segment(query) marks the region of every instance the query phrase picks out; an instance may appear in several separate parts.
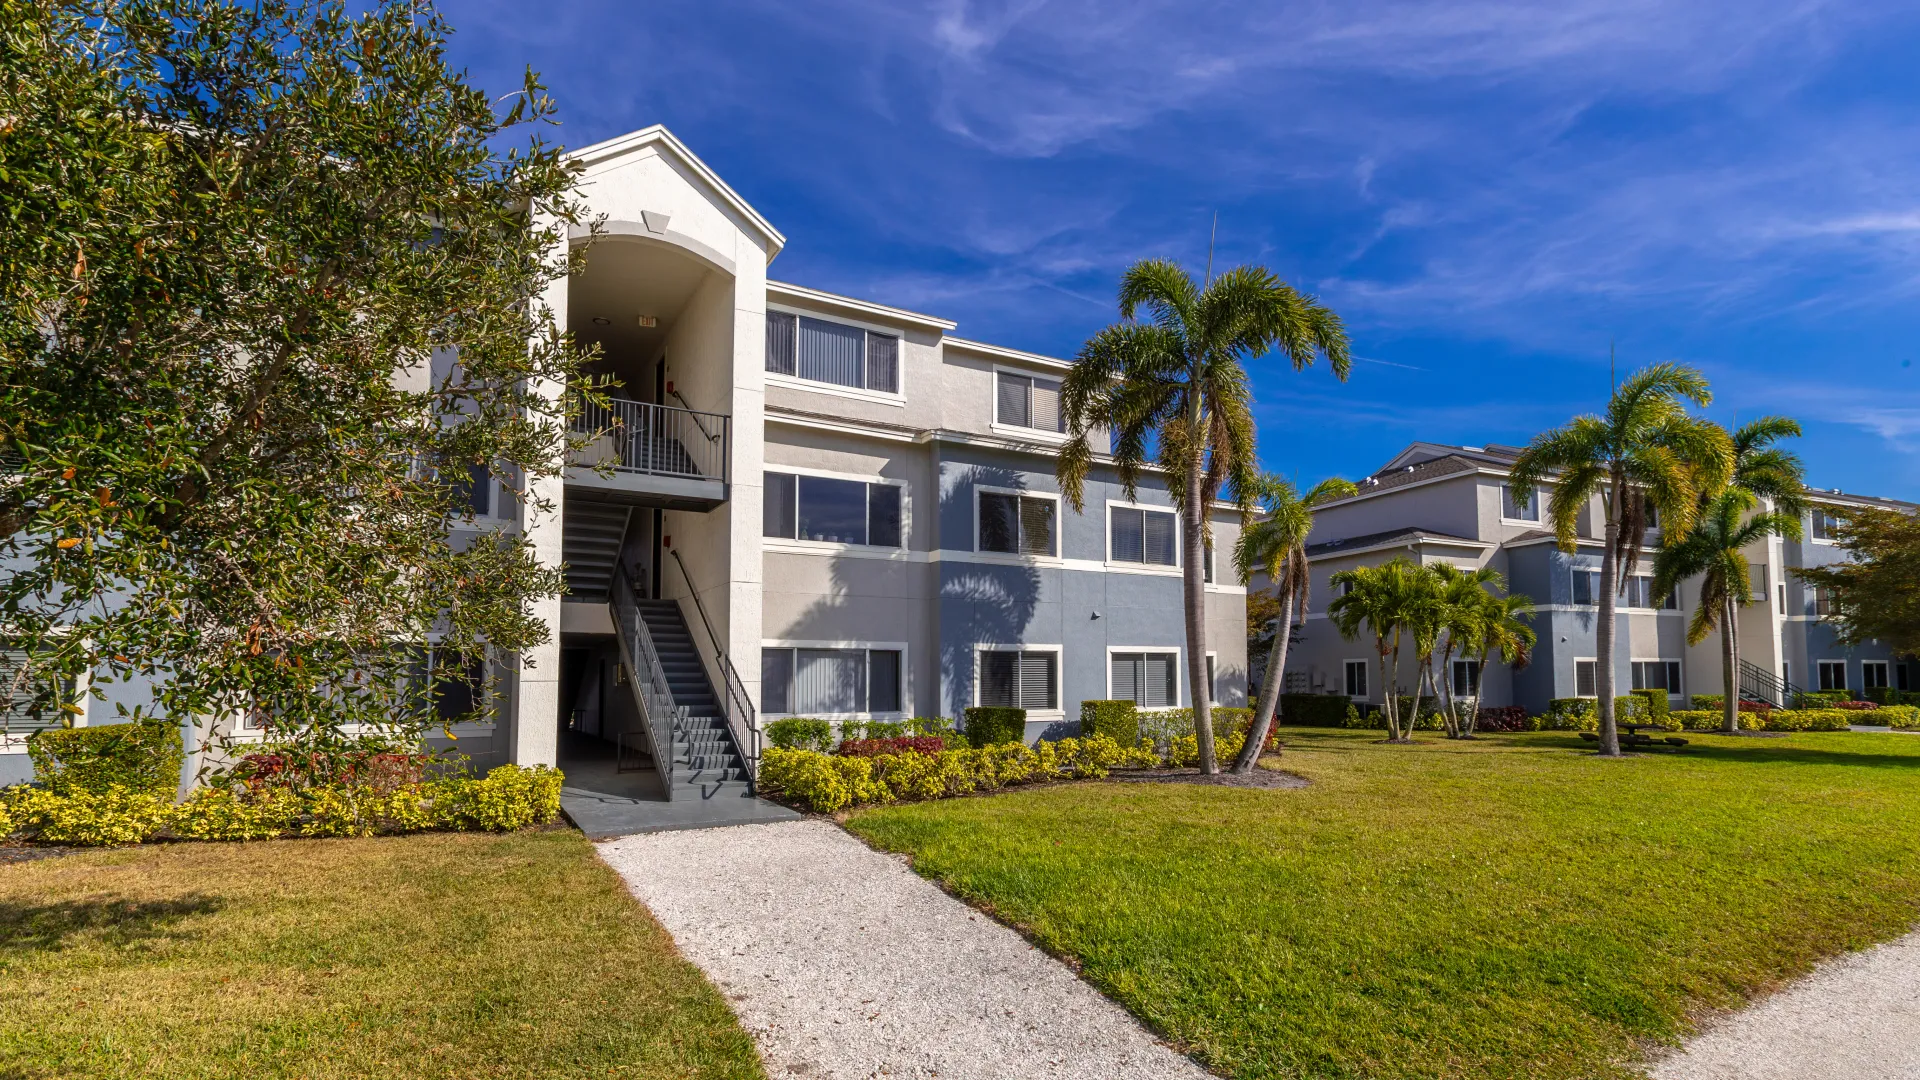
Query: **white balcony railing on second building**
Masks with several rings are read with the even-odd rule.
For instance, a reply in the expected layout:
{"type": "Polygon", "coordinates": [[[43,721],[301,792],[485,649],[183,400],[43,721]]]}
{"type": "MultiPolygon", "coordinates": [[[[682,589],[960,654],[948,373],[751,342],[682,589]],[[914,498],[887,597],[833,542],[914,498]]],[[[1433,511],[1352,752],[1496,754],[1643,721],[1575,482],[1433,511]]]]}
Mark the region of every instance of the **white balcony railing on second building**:
{"type": "Polygon", "coordinates": [[[730,441],[730,416],[620,399],[613,399],[608,407],[584,402],[574,412],[573,429],[576,433],[595,436],[577,457],[576,463],[590,467],[611,464],[616,471],[683,478],[729,481],[730,441]]]}

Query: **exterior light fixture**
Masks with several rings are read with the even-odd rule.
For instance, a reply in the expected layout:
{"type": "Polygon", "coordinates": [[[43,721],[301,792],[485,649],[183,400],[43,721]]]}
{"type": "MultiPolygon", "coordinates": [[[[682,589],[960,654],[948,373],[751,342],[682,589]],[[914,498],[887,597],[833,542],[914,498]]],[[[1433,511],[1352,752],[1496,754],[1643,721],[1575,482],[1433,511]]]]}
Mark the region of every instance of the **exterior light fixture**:
{"type": "Polygon", "coordinates": [[[602,326],[610,325],[610,319],[604,317],[596,316],[591,318],[591,322],[595,325],[602,326]]]}

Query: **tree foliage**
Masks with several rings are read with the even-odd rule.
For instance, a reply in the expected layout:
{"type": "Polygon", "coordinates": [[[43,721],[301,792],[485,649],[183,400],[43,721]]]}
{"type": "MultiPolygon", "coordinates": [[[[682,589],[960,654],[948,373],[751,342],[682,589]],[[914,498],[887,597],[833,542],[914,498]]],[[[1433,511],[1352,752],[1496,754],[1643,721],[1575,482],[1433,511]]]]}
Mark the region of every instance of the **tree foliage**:
{"type": "Polygon", "coordinates": [[[1851,557],[1850,561],[1792,571],[1809,585],[1828,590],[1830,613],[1827,617],[1844,643],[1858,645],[1877,638],[1902,656],[1920,655],[1920,517],[1890,510],[1859,508],[1840,512],[1835,538],[1851,557]]]}
{"type": "Polygon", "coordinates": [[[551,120],[552,105],[533,76],[500,106],[446,65],[447,26],[430,7],[391,0],[358,6],[299,0],[5,0],[0,136],[0,392],[0,561],[0,636],[30,656],[36,686],[92,674],[93,688],[137,675],[157,680],[156,711],[175,717],[257,716],[289,738],[361,724],[410,725],[429,707],[418,646],[437,638],[443,656],[521,652],[545,635],[527,602],[563,587],[516,533],[475,525],[461,487],[484,469],[512,493],[561,469],[569,437],[544,392],[578,376],[582,358],[537,298],[568,270],[564,231],[580,217],[561,153],[533,133],[516,150],[498,150],[517,131],[551,120]]]}

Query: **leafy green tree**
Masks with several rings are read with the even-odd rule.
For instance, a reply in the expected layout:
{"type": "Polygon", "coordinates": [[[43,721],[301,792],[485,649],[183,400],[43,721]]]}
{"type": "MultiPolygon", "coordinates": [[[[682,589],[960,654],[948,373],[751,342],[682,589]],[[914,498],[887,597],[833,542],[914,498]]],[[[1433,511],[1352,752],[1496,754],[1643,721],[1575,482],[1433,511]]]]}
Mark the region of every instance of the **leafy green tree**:
{"type": "Polygon", "coordinates": [[[1800,537],[1800,514],[1804,508],[1803,466],[1797,457],[1773,443],[1801,434],[1798,423],[1785,417],[1762,417],[1730,434],[1735,459],[1730,487],[1702,503],[1700,516],[1689,534],[1655,553],[1655,594],[1663,596],[1687,577],[1702,575],[1699,604],[1689,624],[1688,643],[1697,644],[1717,627],[1722,637],[1723,683],[1723,731],[1738,732],[1738,611],[1751,603],[1752,585],[1745,548],[1773,535],[1800,537]],[[1749,517],[1764,499],[1771,500],[1772,509],[1749,517]]]}
{"type": "Polygon", "coordinates": [[[293,0],[6,0],[0,55],[0,366],[0,536],[0,640],[32,658],[18,678],[55,688],[91,671],[93,688],[138,675],[158,680],[157,712],[194,721],[253,714],[279,739],[331,739],[349,724],[423,731],[434,691],[420,671],[421,645],[432,639],[457,672],[474,656],[525,651],[547,633],[527,604],[564,586],[516,533],[484,527],[453,544],[453,525],[474,523],[463,486],[488,472],[524,500],[528,481],[559,474],[570,437],[546,390],[578,379],[583,359],[538,298],[568,271],[565,230],[580,217],[562,155],[536,136],[508,152],[495,149],[553,112],[533,74],[503,109],[446,64],[447,25],[429,6],[386,0],[359,5],[293,0]]]}
{"type": "Polygon", "coordinates": [[[1584,415],[1536,437],[1515,463],[1509,478],[1515,497],[1524,501],[1538,487],[1552,485],[1547,511],[1562,551],[1575,552],[1579,519],[1596,495],[1602,496],[1604,541],[1596,633],[1600,754],[1620,756],[1615,711],[1615,635],[1617,596],[1642,554],[1650,506],[1656,510],[1663,529],[1678,537],[1691,529],[1702,497],[1717,492],[1730,480],[1734,451],[1727,433],[1717,425],[1686,413],[1685,402],[1708,405],[1712,396],[1706,380],[1696,369],[1662,362],[1634,372],[1614,392],[1603,416],[1584,415]]]}
{"type": "Polygon", "coordinates": [[[1425,609],[1433,592],[1431,575],[1402,556],[1377,566],[1363,566],[1335,573],[1329,580],[1338,593],[1328,606],[1328,619],[1345,640],[1354,640],[1364,632],[1372,636],[1380,670],[1380,683],[1383,694],[1382,712],[1388,726],[1389,742],[1408,743],[1419,712],[1402,717],[1399,675],[1402,644],[1427,616],[1425,609]]]}
{"type": "Polygon", "coordinates": [[[1920,516],[1873,508],[1854,508],[1839,512],[1835,539],[1850,556],[1850,560],[1792,571],[1807,584],[1827,591],[1830,608],[1825,620],[1834,626],[1841,641],[1852,646],[1878,639],[1903,656],[1920,655],[1920,516]]]}
{"type": "Polygon", "coordinates": [[[1309,599],[1310,584],[1305,544],[1313,526],[1312,508],[1321,503],[1358,494],[1355,483],[1339,478],[1324,479],[1302,497],[1290,480],[1268,473],[1254,483],[1260,514],[1241,532],[1234,551],[1235,566],[1242,583],[1249,583],[1256,572],[1265,573],[1275,589],[1271,594],[1261,591],[1250,596],[1249,611],[1252,616],[1255,596],[1275,596],[1268,624],[1260,627],[1272,640],[1264,683],[1246,743],[1231,770],[1242,774],[1253,770],[1272,724],[1284,681],[1285,664],[1295,610],[1304,615],[1309,599]]]}
{"type": "Polygon", "coordinates": [[[1207,690],[1204,567],[1197,556],[1210,541],[1209,511],[1225,491],[1244,513],[1252,508],[1256,486],[1255,434],[1246,362],[1276,350],[1298,371],[1323,355],[1342,381],[1350,371],[1347,337],[1338,316],[1260,268],[1238,267],[1200,285],[1171,260],[1143,260],[1124,273],[1118,294],[1121,321],[1101,331],[1083,345],[1063,385],[1063,406],[1070,439],[1059,456],[1056,476],[1074,510],[1083,511],[1084,486],[1096,459],[1090,432],[1108,432],[1114,465],[1129,500],[1136,497],[1140,471],[1157,463],[1182,522],[1184,606],[1188,672],[1202,772],[1217,772],[1207,690]]]}

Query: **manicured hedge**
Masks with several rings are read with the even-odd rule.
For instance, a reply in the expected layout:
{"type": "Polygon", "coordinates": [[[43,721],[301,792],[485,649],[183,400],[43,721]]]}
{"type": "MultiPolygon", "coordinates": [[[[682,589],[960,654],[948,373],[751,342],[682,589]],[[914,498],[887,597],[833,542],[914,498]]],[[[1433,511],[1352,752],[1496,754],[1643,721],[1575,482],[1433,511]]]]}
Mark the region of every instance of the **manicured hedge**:
{"type": "Polygon", "coordinates": [[[936,753],[965,744],[962,740],[952,740],[939,736],[902,736],[889,738],[852,739],[841,742],[834,752],[838,755],[872,757],[882,754],[892,754],[908,752],[925,753],[936,753]]]}
{"type": "Polygon", "coordinates": [[[1865,699],[1881,706],[1896,705],[1920,706],[1920,691],[1902,690],[1891,687],[1875,687],[1863,690],[1862,695],[1865,699]]]}
{"type": "Polygon", "coordinates": [[[320,786],[301,789],[200,788],[178,805],[169,796],[115,784],[102,791],[66,790],[22,785],[0,790],[0,837],[11,836],[48,843],[94,846],[134,843],[161,838],[189,840],[249,840],[288,836],[362,836],[434,830],[505,831],[550,822],[558,815],[562,775],[552,768],[508,766],[495,767],[485,778],[456,777],[431,780],[386,792],[369,787],[320,786]]]}
{"type": "Polygon", "coordinates": [[[766,740],[772,746],[787,749],[808,749],[824,752],[830,750],[834,742],[833,725],[825,719],[794,717],[788,717],[767,723],[764,729],[766,740]]]}
{"type": "Polygon", "coordinates": [[[1877,723],[1884,723],[1897,730],[1909,730],[1920,729],[1920,706],[1908,704],[1883,705],[1872,718],[1877,723]]]}
{"type": "Polygon", "coordinates": [[[1092,699],[1080,702],[1080,735],[1084,738],[1103,736],[1110,738],[1123,747],[1137,745],[1141,736],[1140,714],[1136,704],[1129,700],[1092,699]]]}
{"type": "Polygon", "coordinates": [[[26,743],[37,781],[52,791],[63,794],[89,792],[102,793],[116,786],[128,791],[162,796],[170,803],[180,784],[185,751],[179,722],[157,719],[79,728],[51,728],[30,733],[26,743]]]}
{"type": "MultiPolygon", "coordinates": [[[[1549,710],[1541,719],[1541,729],[1548,730],[1598,731],[1598,699],[1584,698],[1557,698],[1550,701],[1549,710]]],[[[1668,730],[1680,730],[1679,722],[1673,720],[1671,713],[1663,717],[1655,717],[1651,712],[1648,700],[1636,693],[1615,697],[1615,723],[1657,724],[1668,730]]]]}
{"type": "Polygon", "coordinates": [[[1346,727],[1349,711],[1354,709],[1351,700],[1344,695],[1292,693],[1282,693],[1278,707],[1278,722],[1297,726],[1346,727]]]}
{"type": "Polygon", "coordinates": [[[845,757],[774,747],[764,751],[759,779],[762,791],[821,813],[831,813],[854,806],[946,797],[1050,780],[1098,778],[1115,766],[1145,767],[1160,763],[1156,754],[1141,748],[1127,749],[1102,735],[1087,738],[1040,742],[1031,747],[1019,742],[947,750],[937,754],[907,753],[862,757],[845,757]]]}
{"type": "MultiPolygon", "coordinates": [[[[1738,716],[1741,730],[1798,731],[1846,731],[1857,716],[1847,710],[1833,709],[1813,710],[1773,710],[1766,712],[1740,712],[1738,716]]],[[[1723,710],[1680,710],[1671,714],[1687,731],[1719,731],[1724,721],[1723,710]]]]}
{"type": "Polygon", "coordinates": [[[1009,743],[1024,743],[1027,711],[1021,708],[976,706],[965,709],[965,736],[974,747],[986,747],[1009,743]]]}
{"type": "MultiPolygon", "coordinates": [[[[1691,696],[1690,701],[1693,710],[1724,710],[1724,695],[1703,695],[1697,694],[1691,696]]],[[[1738,702],[1737,709],[1744,712],[1763,712],[1771,711],[1773,707],[1770,703],[1743,699],[1738,702]]]]}
{"type": "Polygon", "coordinates": [[[1629,695],[1638,698],[1644,702],[1648,717],[1655,723],[1666,724],[1670,706],[1667,691],[1660,689],[1631,690],[1629,695]]]}
{"type": "Polygon", "coordinates": [[[1839,702],[1851,700],[1850,691],[1801,691],[1796,695],[1794,707],[1798,709],[1816,709],[1831,706],[1839,702]]]}

